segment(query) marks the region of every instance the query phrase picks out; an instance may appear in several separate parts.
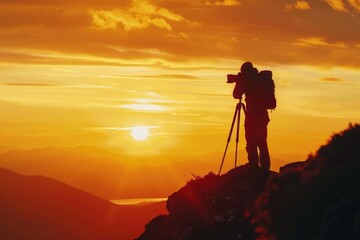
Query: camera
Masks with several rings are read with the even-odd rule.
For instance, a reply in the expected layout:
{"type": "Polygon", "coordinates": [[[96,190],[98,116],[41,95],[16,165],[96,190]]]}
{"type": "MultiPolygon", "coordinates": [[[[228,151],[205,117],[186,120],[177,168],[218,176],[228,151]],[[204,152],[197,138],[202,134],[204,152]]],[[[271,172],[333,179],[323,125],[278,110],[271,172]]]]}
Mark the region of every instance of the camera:
{"type": "Polygon", "coordinates": [[[228,74],[227,77],[227,83],[239,83],[244,81],[245,79],[250,78],[256,78],[256,77],[259,72],[257,68],[253,68],[249,71],[244,72],[240,72],[237,74],[228,74]]]}
{"type": "Polygon", "coordinates": [[[227,83],[237,83],[241,81],[243,77],[242,76],[241,72],[240,71],[239,73],[235,75],[236,74],[228,74],[227,77],[227,83]]]}

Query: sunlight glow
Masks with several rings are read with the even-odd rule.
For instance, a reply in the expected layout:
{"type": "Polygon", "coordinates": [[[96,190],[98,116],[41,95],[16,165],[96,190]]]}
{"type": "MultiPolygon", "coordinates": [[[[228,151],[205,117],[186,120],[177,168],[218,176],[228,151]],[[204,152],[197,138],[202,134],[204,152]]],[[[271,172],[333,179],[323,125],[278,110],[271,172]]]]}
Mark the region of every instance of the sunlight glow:
{"type": "Polygon", "coordinates": [[[147,127],[141,126],[136,126],[138,127],[133,127],[131,130],[131,135],[134,139],[138,141],[142,141],[146,140],[149,136],[149,132],[147,127]]]}
{"type": "Polygon", "coordinates": [[[121,105],[120,108],[135,110],[150,111],[166,111],[167,109],[167,108],[160,105],[154,104],[124,104],[126,105],[121,105]]]}

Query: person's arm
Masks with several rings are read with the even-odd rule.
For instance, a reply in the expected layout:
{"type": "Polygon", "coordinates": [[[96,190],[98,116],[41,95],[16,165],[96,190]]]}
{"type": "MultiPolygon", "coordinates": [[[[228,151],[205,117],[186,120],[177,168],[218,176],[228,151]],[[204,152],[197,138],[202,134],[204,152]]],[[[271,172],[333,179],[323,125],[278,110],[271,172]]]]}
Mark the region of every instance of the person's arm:
{"type": "Polygon", "coordinates": [[[236,99],[241,99],[243,94],[244,94],[244,89],[241,85],[243,84],[238,83],[237,82],[233,91],[233,97],[236,99]]]}

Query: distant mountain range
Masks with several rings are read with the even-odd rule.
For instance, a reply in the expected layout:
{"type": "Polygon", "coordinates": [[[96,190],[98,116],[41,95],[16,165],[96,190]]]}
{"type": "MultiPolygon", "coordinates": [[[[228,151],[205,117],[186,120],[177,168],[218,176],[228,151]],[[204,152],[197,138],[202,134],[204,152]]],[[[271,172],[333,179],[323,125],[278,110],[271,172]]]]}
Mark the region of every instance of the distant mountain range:
{"type": "Polygon", "coordinates": [[[217,168],[218,163],[209,157],[193,158],[183,156],[177,158],[173,156],[132,156],[116,154],[100,148],[94,147],[85,147],[63,148],[48,147],[46,148],[35,149],[24,151],[11,151],[6,153],[0,154],[0,166],[22,174],[47,176],[61,181],[72,186],[108,200],[124,198],[165,197],[169,195],[184,184],[187,180],[191,179],[193,173],[197,175],[202,175],[211,169],[217,168]]]}
{"type": "Polygon", "coordinates": [[[18,174],[0,167],[0,239],[9,240],[66,240],[70,239],[83,240],[128,240],[133,239],[142,231],[144,224],[157,214],[165,214],[164,202],[151,204],[144,206],[119,206],[90,194],[72,187],[53,179],[41,176],[26,176],[18,174]]]}
{"type": "Polygon", "coordinates": [[[12,151],[16,148],[13,147],[5,146],[0,146],[0,154],[6,153],[7,152],[12,151]]]}

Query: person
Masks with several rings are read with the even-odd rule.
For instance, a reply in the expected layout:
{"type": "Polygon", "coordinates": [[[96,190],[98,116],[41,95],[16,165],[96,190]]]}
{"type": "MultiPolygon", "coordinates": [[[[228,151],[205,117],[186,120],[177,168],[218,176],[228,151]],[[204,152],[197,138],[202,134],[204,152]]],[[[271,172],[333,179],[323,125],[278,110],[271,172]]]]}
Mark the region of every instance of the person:
{"type": "Polygon", "coordinates": [[[267,141],[267,126],[270,120],[269,117],[268,112],[261,95],[261,91],[259,91],[259,84],[258,71],[251,62],[246,62],[242,64],[239,75],[239,81],[237,81],[233,92],[233,98],[241,100],[243,95],[245,94],[246,111],[245,112],[245,127],[246,149],[248,157],[249,167],[260,167],[265,170],[269,170],[270,166],[270,159],[267,141]]]}

